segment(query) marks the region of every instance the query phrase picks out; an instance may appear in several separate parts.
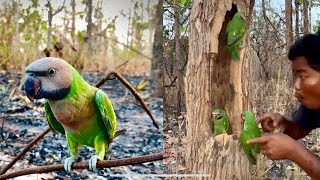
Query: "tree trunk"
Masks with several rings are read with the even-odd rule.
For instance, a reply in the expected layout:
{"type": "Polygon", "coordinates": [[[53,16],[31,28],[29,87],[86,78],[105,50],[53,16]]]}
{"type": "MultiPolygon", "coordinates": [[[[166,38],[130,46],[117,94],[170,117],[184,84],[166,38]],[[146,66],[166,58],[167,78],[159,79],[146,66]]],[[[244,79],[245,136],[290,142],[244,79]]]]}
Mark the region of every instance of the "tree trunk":
{"type": "Polygon", "coordinates": [[[228,55],[225,48],[226,42],[226,28],[227,24],[231,19],[237,10],[247,13],[247,28],[250,21],[254,0],[244,0],[231,1],[219,0],[211,0],[205,1],[195,0],[192,7],[190,20],[189,53],[189,57],[185,82],[186,96],[186,104],[187,112],[186,116],[187,124],[187,149],[186,160],[188,173],[203,174],[210,174],[209,179],[236,179],[240,180],[245,179],[254,179],[251,173],[252,167],[240,146],[238,138],[242,128],[241,125],[240,114],[245,110],[250,110],[248,101],[246,101],[248,88],[244,84],[242,77],[248,77],[249,70],[242,70],[244,59],[244,55],[245,47],[240,54],[240,61],[232,61],[228,55]],[[229,116],[232,131],[231,135],[224,134],[214,137],[212,128],[211,113],[213,108],[220,108],[225,109],[229,116]]]}
{"type": "Polygon", "coordinates": [[[163,35],[162,37],[163,31],[163,0],[159,0],[156,11],[154,24],[155,28],[153,44],[152,55],[153,56],[152,61],[152,68],[151,73],[152,71],[151,78],[151,85],[152,95],[155,97],[163,98],[163,46],[163,35]]]}
{"type": "Polygon", "coordinates": [[[89,58],[91,56],[93,52],[91,51],[93,51],[92,46],[92,34],[93,26],[92,17],[92,13],[93,9],[92,0],[87,0],[87,4],[86,4],[88,9],[87,16],[87,40],[88,50],[88,54],[87,54],[89,58]]]}
{"type": "Polygon", "coordinates": [[[12,1],[14,16],[15,30],[14,40],[13,43],[14,53],[18,48],[19,50],[19,43],[20,41],[19,36],[20,38],[19,31],[19,21],[18,23],[19,17],[19,3],[21,3],[17,0],[13,0],[15,1],[12,1]]]}
{"type": "Polygon", "coordinates": [[[285,34],[286,38],[286,42],[287,40],[286,44],[287,52],[288,52],[291,46],[293,41],[292,26],[292,0],[285,0],[285,16],[286,32],[285,34]]]}
{"type": "Polygon", "coordinates": [[[304,34],[304,35],[310,33],[309,27],[309,23],[308,10],[308,0],[303,0],[303,13],[304,21],[303,19],[304,28],[303,26],[304,34]]]}
{"type": "Polygon", "coordinates": [[[72,40],[73,43],[75,43],[76,36],[75,31],[75,23],[76,11],[75,7],[76,9],[76,4],[75,0],[71,0],[72,14],[72,21],[71,34],[73,35],[72,40]]]}
{"type": "Polygon", "coordinates": [[[52,39],[52,23],[53,15],[51,3],[52,2],[48,1],[48,25],[47,40],[47,49],[51,49],[52,39]]]}
{"type": "Polygon", "coordinates": [[[298,39],[300,35],[299,32],[299,23],[300,25],[299,17],[300,9],[299,11],[300,7],[299,9],[300,5],[299,0],[295,0],[295,12],[296,10],[295,19],[295,39],[298,39]]]}
{"type": "Polygon", "coordinates": [[[183,60],[181,53],[181,43],[180,39],[181,35],[180,30],[180,9],[179,0],[174,0],[174,6],[173,4],[174,12],[174,27],[175,55],[175,59],[173,64],[174,72],[174,73],[177,78],[177,88],[178,86],[177,93],[177,97],[176,95],[177,101],[177,118],[180,114],[180,113],[185,111],[184,91],[181,89],[184,88],[183,75],[183,68],[182,70],[183,62],[182,64],[183,60]]]}

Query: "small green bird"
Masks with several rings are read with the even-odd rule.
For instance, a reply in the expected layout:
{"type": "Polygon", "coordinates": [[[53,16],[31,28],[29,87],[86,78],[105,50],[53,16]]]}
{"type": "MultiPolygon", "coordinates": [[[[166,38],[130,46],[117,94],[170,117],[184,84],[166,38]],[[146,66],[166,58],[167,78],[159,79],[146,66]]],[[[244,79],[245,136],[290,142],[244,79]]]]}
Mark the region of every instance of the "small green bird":
{"type": "Polygon", "coordinates": [[[247,141],[254,138],[261,137],[261,132],[255,121],[255,119],[254,115],[250,112],[246,111],[241,114],[241,116],[243,124],[243,130],[240,135],[240,143],[242,148],[247,156],[249,160],[252,164],[256,165],[257,161],[257,156],[260,152],[260,146],[257,144],[247,144],[247,141]]]}
{"type": "Polygon", "coordinates": [[[212,112],[213,118],[214,134],[215,136],[220,134],[227,133],[228,133],[229,129],[229,120],[227,116],[227,115],[224,110],[220,109],[214,109],[212,112]]]}
{"type": "Polygon", "coordinates": [[[108,150],[110,144],[117,135],[123,133],[124,130],[116,132],[116,116],[112,105],[107,95],[101,90],[88,84],[77,71],[77,70],[65,61],[57,58],[50,57],[37,60],[26,67],[26,78],[24,83],[24,87],[27,97],[31,100],[45,98],[45,108],[46,116],[49,125],[53,131],[58,132],[65,135],[71,156],[65,160],[64,169],[70,174],[72,163],[78,158],[78,148],[83,145],[95,148],[96,155],[91,156],[89,163],[89,170],[96,171],[96,163],[98,159],[103,160],[105,154],[108,150]]]}
{"type": "Polygon", "coordinates": [[[240,58],[239,52],[242,47],[242,41],[245,34],[246,29],[245,18],[244,14],[241,12],[237,12],[233,17],[231,21],[228,24],[226,29],[227,37],[227,46],[226,44],[227,49],[230,54],[232,60],[238,61],[240,58]]]}

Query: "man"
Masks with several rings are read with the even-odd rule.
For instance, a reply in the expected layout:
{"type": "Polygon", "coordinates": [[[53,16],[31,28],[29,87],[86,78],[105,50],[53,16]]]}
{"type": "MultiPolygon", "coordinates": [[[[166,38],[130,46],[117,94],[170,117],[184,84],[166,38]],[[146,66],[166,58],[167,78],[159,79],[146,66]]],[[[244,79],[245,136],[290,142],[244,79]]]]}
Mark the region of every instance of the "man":
{"type": "Polygon", "coordinates": [[[300,143],[294,140],[300,139],[305,136],[313,129],[320,127],[320,33],[306,35],[296,40],[290,49],[288,55],[289,59],[292,63],[291,65],[294,76],[294,80],[295,96],[301,104],[298,110],[292,115],[292,119],[285,118],[285,117],[278,113],[267,113],[257,120],[257,123],[261,123],[264,132],[272,132],[277,127],[285,127],[284,133],[274,133],[250,140],[246,143],[251,144],[261,144],[261,153],[265,155],[270,159],[274,160],[283,159],[288,159],[293,161],[297,164],[313,179],[320,179],[320,157],[314,154],[307,149],[300,143]]]}

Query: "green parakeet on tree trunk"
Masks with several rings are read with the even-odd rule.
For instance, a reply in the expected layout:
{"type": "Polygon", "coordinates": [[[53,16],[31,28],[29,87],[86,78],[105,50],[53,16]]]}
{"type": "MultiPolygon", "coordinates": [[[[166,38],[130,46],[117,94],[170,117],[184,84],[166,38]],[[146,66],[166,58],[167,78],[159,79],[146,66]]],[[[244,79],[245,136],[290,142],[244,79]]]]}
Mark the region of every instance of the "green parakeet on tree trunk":
{"type": "Polygon", "coordinates": [[[242,47],[242,41],[245,34],[246,29],[245,18],[244,14],[241,12],[237,12],[233,17],[232,19],[227,25],[226,31],[227,35],[227,42],[226,46],[232,60],[238,61],[240,58],[239,52],[242,47]]]}
{"type": "Polygon", "coordinates": [[[261,137],[261,132],[255,121],[255,119],[254,115],[250,112],[246,111],[241,114],[241,116],[243,124],[243,130],[240,135],[240,143],[243,150],[246,155],[251,163],[256,165],[257,161],[257,156],[260,152],[260,145],[256,144],[247,144],[247,141],[254,138],[261,137]]]}
{"type": "Polygon", "coordinates": [[[229,127],[229,120],[227,116],[227,115],[224,110],[220,109],[214,109],[212,112],[213,118],[214,134],[215,136],[220,134],[227,133],[228,133],[229,127]]]}
{"type": "Polygon", "coordinates": [[[65,160],[64,169],[70,174],[72,163],[78,158],[78,148],[83,145],[95,148],[96,155],[92,156],[89,161],[89,170],[96,170],[96,163],[98,159],[103,160],[105,153],[108,149],[110,144],[116,135],[116,116],[112,105],[106,94],[101,90],[88,84],[76,70],[76,69],[65,61],[61,59],[49,57],[37,60],[30,64],[26,69],[26,77],[24,85],[25,91],[30,100],[45,98],[45,107],[46,117],[50,126],[53,131],[65,134],[71,156],[65,160]]]}

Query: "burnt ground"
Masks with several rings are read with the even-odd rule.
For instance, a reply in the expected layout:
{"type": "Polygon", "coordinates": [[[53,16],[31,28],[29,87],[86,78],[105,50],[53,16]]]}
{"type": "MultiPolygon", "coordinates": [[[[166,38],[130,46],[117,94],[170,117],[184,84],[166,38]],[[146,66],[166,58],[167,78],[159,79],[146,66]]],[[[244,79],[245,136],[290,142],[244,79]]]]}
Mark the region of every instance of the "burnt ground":
{"type": "MultiPolygon", "coordinates": [[[[106,155],[105,159],[109,158],[114,159],[124,158],[161,152],[163,148],[162,126],[163,114],[163,103],[161,99],[150,98],[147,90],[139,93],[142,95],[160,127],[158,131],[152,124],[151,120],[143,109],[138,104],[133,95],[117,80],[112,80],[106,82],[101,88],[107,93],[113,104],[117,117],[117,129],[127,128],[127,132],[115,139],[106,155]]],[[[34,104],[29,101],[19,87],[22,75],[18,73],[3,72],[0,72],[0,168],[10,162],[25,146],[48,127],[48,125],[44,117],[43,100],[37,100],[34,104]]],[[[67,144],[63,135],[50,132],[46,136],[12,167],[8,172],[18,169],[46,165],[61,164],[68,156],[67,144]]],[[[100,169],[95,173],[85,170],[74,170],[71,175],[66,174],[63,170],[52,173],[24,176],[15,179],[37,178],[46,179],[101,179],[105,178],[112,179],[132,179],[132,177],[111,177],[110,174],[138,174],[163,173],[163,165],[162,161],[156,161],[133,166],[126,166],[100,169]]],[[[79,161],[88,161],[90,157],[94,154],[94,149],[87,147],[81,147],[79,151],[79,161]]],[[[94,84],[100,80],[105,74],[89,73],[84,73],[83,76],[90,84],[94,84]]],[[[139,83],[144,77],[126,77],[133,86],[139,83]]]]}

